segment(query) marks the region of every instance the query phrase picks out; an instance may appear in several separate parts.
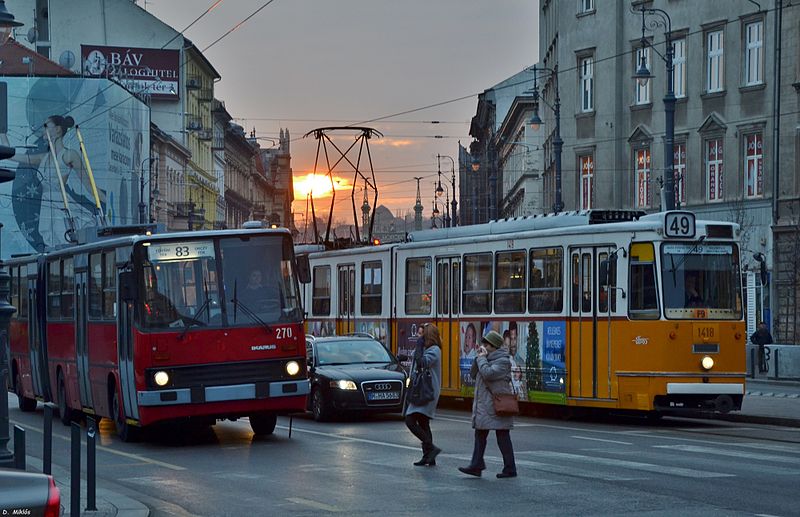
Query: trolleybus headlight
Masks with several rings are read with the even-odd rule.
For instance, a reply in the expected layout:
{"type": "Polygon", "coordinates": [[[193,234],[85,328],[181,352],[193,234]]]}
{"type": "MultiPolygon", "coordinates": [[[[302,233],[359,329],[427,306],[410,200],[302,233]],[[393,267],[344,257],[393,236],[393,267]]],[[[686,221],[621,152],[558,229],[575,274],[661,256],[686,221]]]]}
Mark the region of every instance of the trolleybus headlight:
{"type": "Polygon", "coordinates": [[[331,387],[336,388],[343,390],[357,390],[357,386],[353,381],[349,380],[340,380],[336,381],[331,381],[330,384],[331,387]]]}
{"type": "Polygon", "coordinates": [[[287,373],[291,376],[293,376],[297,374],[300,370],[300,365],[295,361],[289,361],[286,365],[285,369],[287,373]]]}
{"type": "Polygon", "coordinates": [[[167,372],[163,371],[157,371],[154,375],[154,380],[157,385],[162,387],[167,385],[169,382],[169,376],[167,372]]]}
{"type": "Polygon", "coordinates": [[[701,365],[703,369],[707,370],[711,370],[712,369],[714,365],[714,361],[712,357],[708,356],[704,356],[701,361],[701,365]]]}

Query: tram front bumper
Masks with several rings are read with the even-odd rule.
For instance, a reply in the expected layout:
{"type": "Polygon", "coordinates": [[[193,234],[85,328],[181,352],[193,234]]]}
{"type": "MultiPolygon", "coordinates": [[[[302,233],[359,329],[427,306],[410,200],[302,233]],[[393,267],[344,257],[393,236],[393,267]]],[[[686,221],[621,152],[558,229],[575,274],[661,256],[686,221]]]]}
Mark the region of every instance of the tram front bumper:
{"type": "Polygon", "coordinates": [[[307,396],[310,390],[310,385],[307,379],[276,382],[264,382],[217,386],[199,386],[188,388],[137,391],[137,401],[140,406],[158,406],[252,400],[257,400],[286,397],[307,396]]]}
{"type": "Polygon", "coordinates": [[[654,403],[655,409],[672,412],[691,411],[703,410],[727,413],[733,410],[741,410],[745,387],[743,383],[667,383],[667,394],[655,397],[654,403]]]}

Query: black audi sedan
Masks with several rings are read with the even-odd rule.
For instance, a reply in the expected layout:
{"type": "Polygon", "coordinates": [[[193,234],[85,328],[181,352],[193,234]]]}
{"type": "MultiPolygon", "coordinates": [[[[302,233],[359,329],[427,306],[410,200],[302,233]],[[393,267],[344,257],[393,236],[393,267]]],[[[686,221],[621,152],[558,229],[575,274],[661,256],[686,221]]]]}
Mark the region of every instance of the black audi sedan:
{"type": "Polygon", "coordinates": [[[408,383],[408,377],[397,358],[378,341],[370,337],[353,335],[315,338],[307,338],[307,360],[311,389],[307,405],[316,421],[325,421],[338,414],[354,412],[376,413],[381,412],[398,412],[402,410],[405,393],[408,383]]]}

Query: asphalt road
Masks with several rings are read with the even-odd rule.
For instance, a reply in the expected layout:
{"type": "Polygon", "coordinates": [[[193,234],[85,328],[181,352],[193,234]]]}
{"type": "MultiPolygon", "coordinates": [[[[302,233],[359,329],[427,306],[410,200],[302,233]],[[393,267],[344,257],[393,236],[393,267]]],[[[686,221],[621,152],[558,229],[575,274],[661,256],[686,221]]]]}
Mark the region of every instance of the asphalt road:
{"type": "MultiPolygon", "coordinates": [[[[316,515],[344,513],[350,515],[618,515],[628,513],[651,515],[798,515],[797,488],[800,484],[800,429],[668,418],[658,422],[622,418],[563,420],[520,418],[512,434],[520,477],[501,481],[493,476],[503,465],[492,435],[487,452],[488,469],[480,479],[463,476],[455,467],[467,464],[472,446],[472,433],[468,412],[441,410],[432,425],[438,445],[444,450],[436,467],[412,467],[421,454],[417,444],[397,414],[321,424],[303,416],[294,419],[292,438],[288,437],[288,419],[281,418],[274,436],[255,440],[246,420],[220,423],[213,427],[196,429],[174,426],[156,430],[145,443],[129,444],[119,442],[110,423],[102,423],[97,460],[100,484],[146,503],[154,516],[189,515],[207,516],[316,515]]],[[[42,410],[26,415],[12,407],[11,420],[28,428],[28,453],[41,458],[42,410]]],[[[68,429],[55,422],[54,461],[68,468],[68,429]]]]}

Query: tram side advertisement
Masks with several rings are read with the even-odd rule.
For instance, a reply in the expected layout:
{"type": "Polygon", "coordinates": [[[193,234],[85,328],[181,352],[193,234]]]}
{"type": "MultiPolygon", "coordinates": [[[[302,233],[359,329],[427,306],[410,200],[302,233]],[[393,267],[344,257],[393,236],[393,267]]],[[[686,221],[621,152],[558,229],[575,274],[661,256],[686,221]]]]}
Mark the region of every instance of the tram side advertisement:
{"type": "Polygon", "coordinates": [[[472,321],[460,322],[460,355],[459,364],[461,376],[461,393],[466,396],[474,396],[474,381],[470,375],[471,366],[480,345],[480,337],[492,329],[504,337],[504,346],[510,355],[512,366],[512,387],[517,392],[519,400],[556,404],[566,404],[565,388],[566,384],[565,359],[566,324],[564,321],[472,321]]]}

